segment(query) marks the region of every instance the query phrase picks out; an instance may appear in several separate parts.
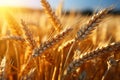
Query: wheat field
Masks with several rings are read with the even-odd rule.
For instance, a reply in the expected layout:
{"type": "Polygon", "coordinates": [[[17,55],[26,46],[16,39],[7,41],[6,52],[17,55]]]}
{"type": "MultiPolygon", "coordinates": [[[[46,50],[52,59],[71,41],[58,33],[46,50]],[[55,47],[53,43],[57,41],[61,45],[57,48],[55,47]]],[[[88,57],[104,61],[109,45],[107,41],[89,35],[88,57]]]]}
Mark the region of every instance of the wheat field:
{"type": "Polygon", "coordinates": [[[13,8],[1,7],[0,10],[0,66],[0,80],[120,80],[120,30],[120,15],[115,15],[107,14],[115,8],[110,7],[100,10],[92,15],[90,16],[84,16],[81,14],[76,14],[73,10],[68,14],[62,12],[62,6],[58,6],[57,10],[53,10],[50,5],[46,0],[40,0],[43,7],[42,10],[35,10],[23,8],[13,8]]]}

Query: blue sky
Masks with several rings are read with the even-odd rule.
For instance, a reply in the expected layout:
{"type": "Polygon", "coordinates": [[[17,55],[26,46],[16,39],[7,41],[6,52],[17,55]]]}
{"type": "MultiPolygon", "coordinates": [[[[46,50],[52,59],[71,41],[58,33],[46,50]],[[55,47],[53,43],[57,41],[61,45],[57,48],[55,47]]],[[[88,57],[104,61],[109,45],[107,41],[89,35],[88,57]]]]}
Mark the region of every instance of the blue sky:
{"type": "Polygon", "coordinates": [[[116,8],[120,8],[120,0],[67,0],[65,2],[65,7],[66,9],[70,9],[70,7],[75,9],[84,9],[89,8],[90,9],[103,8],[108,7],[112,5],[114,5],[118,7],[116,8]],[[72,4],[69,4],[68,5],[67,1],[70,1],[68,2],[72,4]],[[119,4],[118,5],[118,3],[119,3],[119,4]],[[73,7],[71,7],[71,6],[72,6],[73,7]]]}
{"type": "MultiPolygon", "coordinates": [[[[100,8],[109,7],[111,5],[115,5],[116,7],[116,8],[120,9],[120,0],[64,0],[64,9],[68,10],[69,9],[74,9],[76,10],[87,9],[87,8],[92,9],[100,8]]],[[[40,0],[1,0],[0,2],[0,6],[6,6],[4,5],[9,6],[22,6],[34,8],[40,8],[41,7],[40,0]]],[[[63,1],[61,0],[48,0],[53,8],[55,8],[58,4],[60,1],[63,1]]]]}

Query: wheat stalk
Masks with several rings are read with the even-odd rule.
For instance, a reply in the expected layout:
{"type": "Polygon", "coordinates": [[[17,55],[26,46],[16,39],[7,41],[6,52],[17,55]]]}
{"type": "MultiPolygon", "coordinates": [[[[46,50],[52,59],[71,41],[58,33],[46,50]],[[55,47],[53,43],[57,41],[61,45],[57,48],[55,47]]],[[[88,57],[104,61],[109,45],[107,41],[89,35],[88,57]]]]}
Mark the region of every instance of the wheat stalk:
{"type": "Polygon", "coordinates": [[[120,42],[116,43],[112,43],[109,45],[105,47],[96,49],[96,50],[90,52],[84,53],[86,54],[81,54],[80,58],[75,60],[70,63],[65,72],[64,75],[68,75],[70,73],[74,71],[79,67],[85,62],[89,60],[104,54],[109,53],[116,50],[120,48],[120,42]]]}
{"type": "Polygon", "coordinates": [[[67,35],[68,35],[69,32],[71,32],[72,28],[70,28],[66,30],[55,37],[53,39],[42,44],[37,48],[34,50],[33,55],[34,56],[38,56],[45,51],[54,45],[62,40],[63,40],[63,38],[67,35]]]}
{"type": "Polygon", "coordinates": [[[52,25],[54,26],[55,30],[60,31],[61,29],[61,22],[60,21],[55,14],[55,12],[53,12],[49,3],[45,0],[41,0],[41,3],[44,9],[44,10],[48,16],[50,20],[52,25]]]}

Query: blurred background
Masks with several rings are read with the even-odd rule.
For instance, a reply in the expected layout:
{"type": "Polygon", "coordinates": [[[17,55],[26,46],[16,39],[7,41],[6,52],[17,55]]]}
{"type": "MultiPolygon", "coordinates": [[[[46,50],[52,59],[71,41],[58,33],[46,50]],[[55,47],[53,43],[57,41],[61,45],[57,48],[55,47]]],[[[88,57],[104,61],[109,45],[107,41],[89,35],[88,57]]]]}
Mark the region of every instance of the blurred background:
{"type": "MultiPolygon", "coordinates": [[[[61,3],[62,1],[64,8],[63,6],[64,10],[72,10],[70,9],[77,10],[81,10],[90,9],[95,10],[93,9],[103,8],[113,5],[115,6],[118,11],[120,8],[120,0],[48,0],[48,1],[54,9],[55,8],[60,4],[58,3],[61,3]]],[[[32,8],[36,9],[40,9],[41,7],[40,0],[1,0],[0,2],[0,6],[8,6],[23,7],[32,8]]]]}

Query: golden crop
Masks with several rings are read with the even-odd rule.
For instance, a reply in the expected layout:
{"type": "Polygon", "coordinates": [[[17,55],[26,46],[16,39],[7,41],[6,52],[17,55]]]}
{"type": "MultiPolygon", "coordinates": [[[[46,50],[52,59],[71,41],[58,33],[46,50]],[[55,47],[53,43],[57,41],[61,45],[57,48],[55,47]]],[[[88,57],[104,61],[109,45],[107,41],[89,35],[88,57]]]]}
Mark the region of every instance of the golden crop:
{"type": "Polygon", "coordinates": [[[0,80],[56,80],[119,80],[120,78],[120,30],[120,16],[106,14],[113,8],[107,8],[100,11],[92,16],[83,16],[80,14],[76,14],[71,11],[69,15],[67,15],[61,11],[62,7],[60,6],[56,12],[52,10],[49,4],[46,0],[41,0],[42,5],[44,9],[42,10],[36,10],[20,8],[0,8],[0,14],[1,12],[0,19],[0,80]]]}

